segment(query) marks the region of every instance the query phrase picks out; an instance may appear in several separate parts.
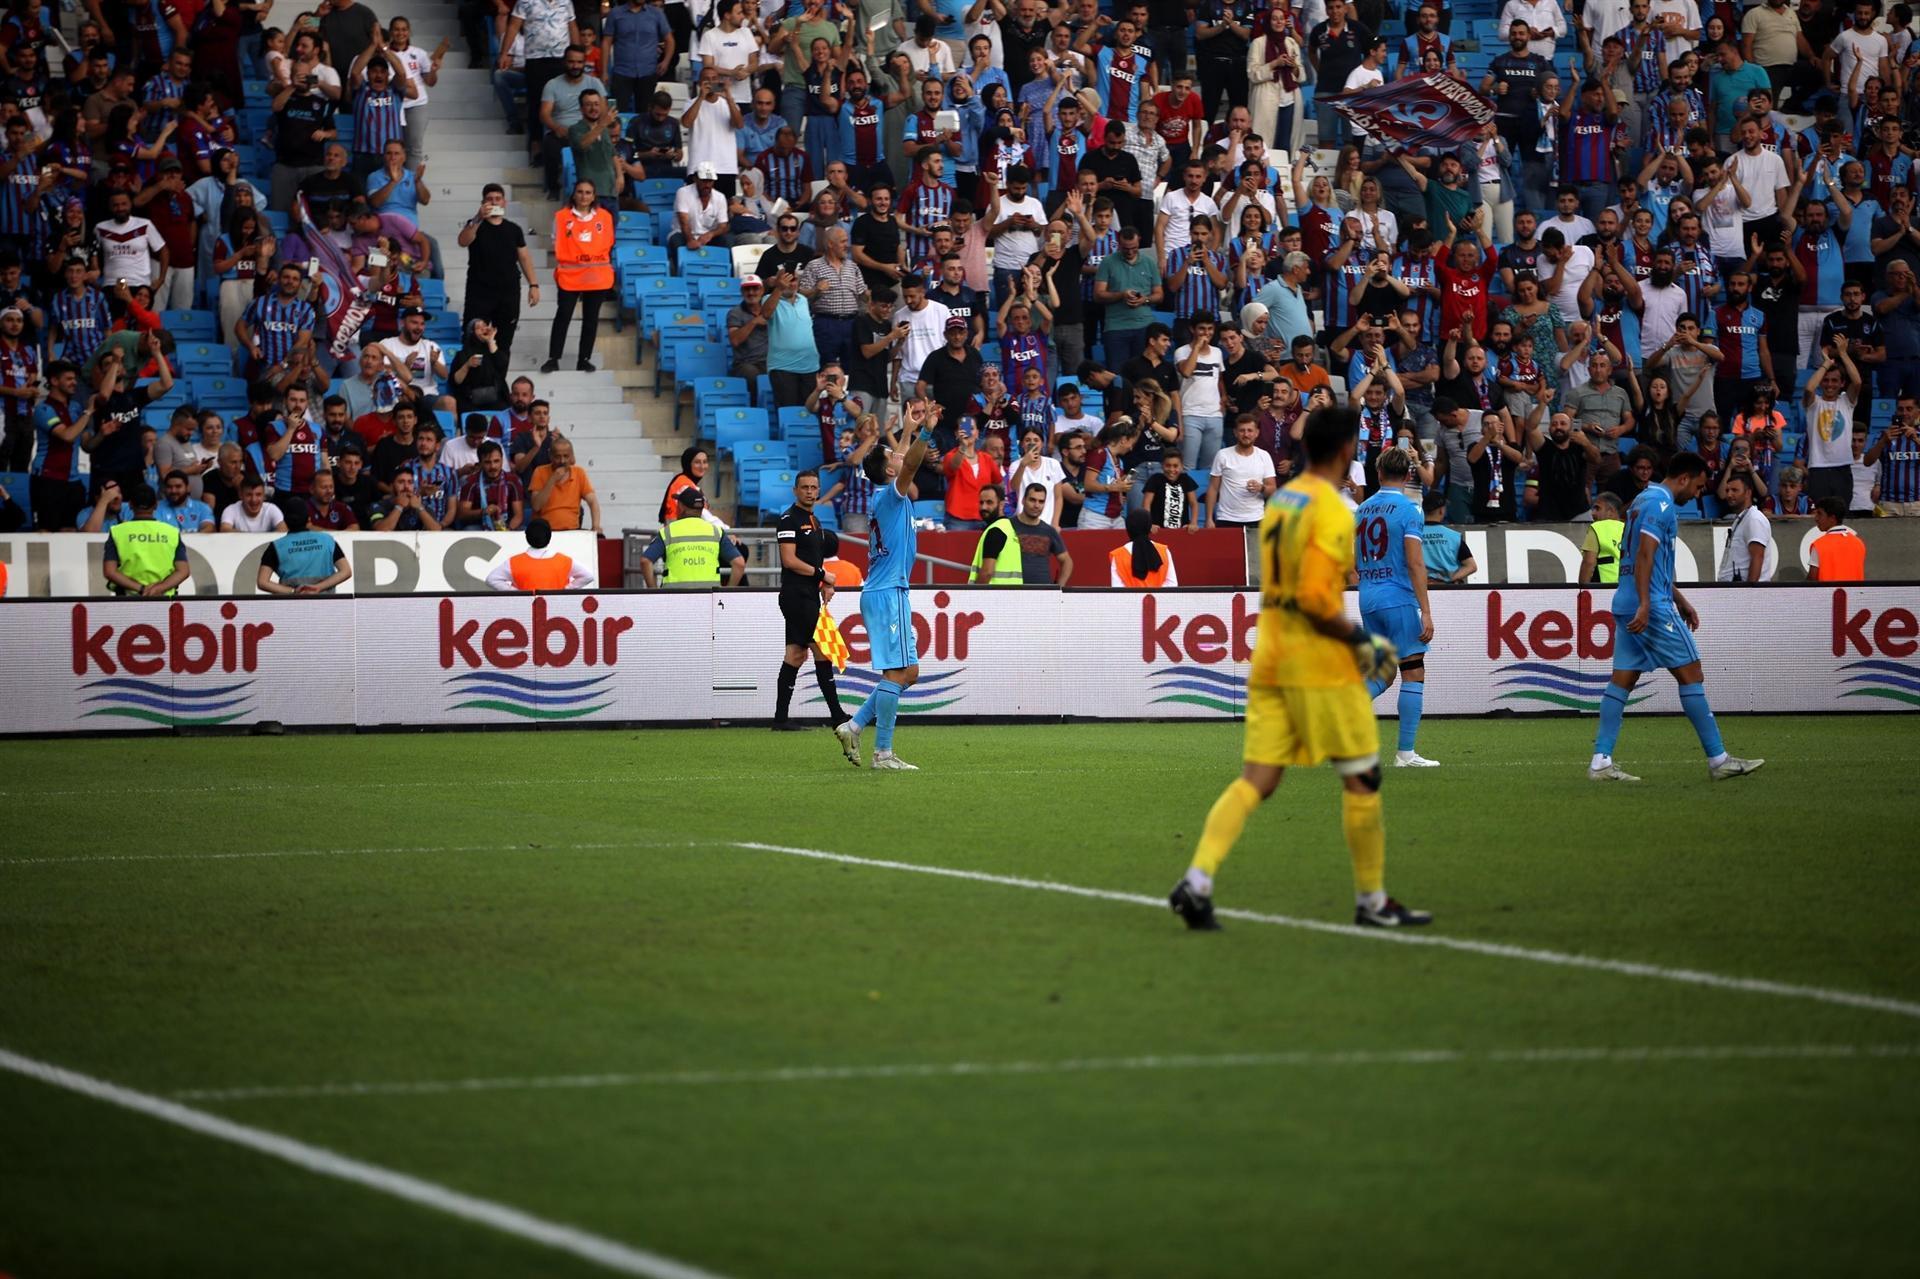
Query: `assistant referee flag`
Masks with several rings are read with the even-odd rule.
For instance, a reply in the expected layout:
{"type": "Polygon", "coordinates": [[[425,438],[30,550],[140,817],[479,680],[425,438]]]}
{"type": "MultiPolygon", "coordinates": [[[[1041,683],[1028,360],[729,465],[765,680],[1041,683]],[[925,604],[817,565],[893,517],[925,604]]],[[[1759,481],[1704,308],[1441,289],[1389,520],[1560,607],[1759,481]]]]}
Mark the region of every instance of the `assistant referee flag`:
{"type": "Polygon", "coordinates": [[[849,659],[849,649],[834,620],[826,608],[821,607],[813,639],[823,657],[833,663],[836,670],[845,670],[849,659]]]}

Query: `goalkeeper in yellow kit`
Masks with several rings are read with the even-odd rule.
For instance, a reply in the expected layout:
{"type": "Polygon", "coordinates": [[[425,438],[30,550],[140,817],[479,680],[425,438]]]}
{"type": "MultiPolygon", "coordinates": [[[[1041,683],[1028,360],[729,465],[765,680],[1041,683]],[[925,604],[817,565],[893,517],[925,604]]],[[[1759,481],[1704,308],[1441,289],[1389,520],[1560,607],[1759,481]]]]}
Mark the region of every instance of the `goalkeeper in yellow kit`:
{"type": "Polygon", "coordinates": [[[1351,409],[1320,408],[1312,412],[1303,433],[1309,468],[1270,501],[1260,528],[1261,607],[1247,700],[1243,772],[1223,792],[1209,813],[1192,865],[1170,895],[1170,904],[1192,930],[1218,929],[1212,899],[1212,877],[1239,837],[1249,816],[1278,786],[1286,768],[1330,761],[1343,780],[1343,826],[1354,869],[1357,925],[1400,928],[1431,923],[1431,914],[1405,907],[1384,892],[1384,847],[1378,731],[1364,680],[1389,677],[1397,667],[1394,645],[1354,624],[1344,614],[1344,593],[1354,562],[1355,519],[1332,482],[1346,475],[1354,458],[1360,419],[1351,409]]]}

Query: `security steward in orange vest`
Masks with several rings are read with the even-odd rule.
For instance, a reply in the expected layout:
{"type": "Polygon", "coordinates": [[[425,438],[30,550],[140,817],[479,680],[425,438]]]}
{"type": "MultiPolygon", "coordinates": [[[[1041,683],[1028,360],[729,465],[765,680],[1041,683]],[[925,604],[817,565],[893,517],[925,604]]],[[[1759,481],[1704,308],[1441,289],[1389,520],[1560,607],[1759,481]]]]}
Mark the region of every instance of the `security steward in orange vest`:
{"type": "Polygon", "coordinates": [[[551,545],[553,531],[546,519],[534,518],[524,532],[529,550],[514,555],[490,571],[486,579],[489,588],[498,591],[541,592],[591,588],[594,583],[593,574],[577,565],[568,556],[553,549],[551,545]]]}
{"type": "Polygon", "coordinates": [[[1137,510],[1128,514],[1126,527],[1130,539],[1109,553],[1111,586],[1138,589],[1154,589],[1178,585],[1170,547],[1151,539],[1152,517],[1146,510],[1137,510]]]}
{"type": "Polygon", "coordinates": [[[583,316],[577,370],[591,372],[594,368],[591,361],[602,300],[616,282],[611,260],[615,241],[614,215],[597,205],[594,183],[583,180],[575,183],[570,204],[556,211],[552,242],[556,261],[557,307],[549,341],[549,357],[540,372],[556,373],[576,303],[581,305],[583,316]]]}

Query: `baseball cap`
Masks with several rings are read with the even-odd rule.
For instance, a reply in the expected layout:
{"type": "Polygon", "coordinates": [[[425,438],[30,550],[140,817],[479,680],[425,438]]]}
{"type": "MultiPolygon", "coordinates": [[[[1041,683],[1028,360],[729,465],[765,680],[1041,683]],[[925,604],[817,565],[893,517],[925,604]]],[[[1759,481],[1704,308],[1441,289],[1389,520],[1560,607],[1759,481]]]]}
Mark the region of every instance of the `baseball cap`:
{"type": "Polygon", "coordinates": [[[697,486],[689,485],[681,490],[676,498],[677,504],[682,507],[690,509],[696,509],[704,506],[706,502],[704,494],[697,486]]]}
{"type": "Polygon", "coordinates": [[[402,310],[401,314],[401,318],[406,318],[414,316],[419,316],[423,318],[427,318],[428,314],[424,308],[419,306],[410,306],[402,310]]]}
{"type": "Polygon", "coordinates": [[[718,177],[716,165],[709,163],[703,163],[697,166],[694,175],[697,180],[715,181],[718,177]]]}
{"type": "Polygon", "coordinates": [[[965,318],[958,316],[950,316],[945,325],[945,331],[952,331],[956,329],[965,331],[968,327],[968,322],[965,318]]]}
{"type": "Polygon", "coordinates": [[[759,275],[750,273],[742,278],[741,283],[741,288],[756,287],[764,287],[764,282],[759,275]]]}
{"type": "Polygon", "coordinates": [[[158,171],[162,172],[171,171],[179,171],[182,167],[180,160],[172,156],[168,156],[159,161],[158,171]]]}

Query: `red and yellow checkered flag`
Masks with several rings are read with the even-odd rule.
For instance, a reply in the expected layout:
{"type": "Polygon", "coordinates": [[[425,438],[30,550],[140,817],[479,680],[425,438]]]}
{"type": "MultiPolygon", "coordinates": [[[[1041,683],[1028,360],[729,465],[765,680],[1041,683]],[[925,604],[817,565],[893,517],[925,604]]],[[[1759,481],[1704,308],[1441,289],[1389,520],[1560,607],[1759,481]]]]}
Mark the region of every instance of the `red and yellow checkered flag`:
{"type": "Polygon", "coordinates": [[[849,657],[849,649],[829,611],[823,606],[820,610],[813,639],[822,654],[831,661],[837,671],[846,669],[849,657]]]}

